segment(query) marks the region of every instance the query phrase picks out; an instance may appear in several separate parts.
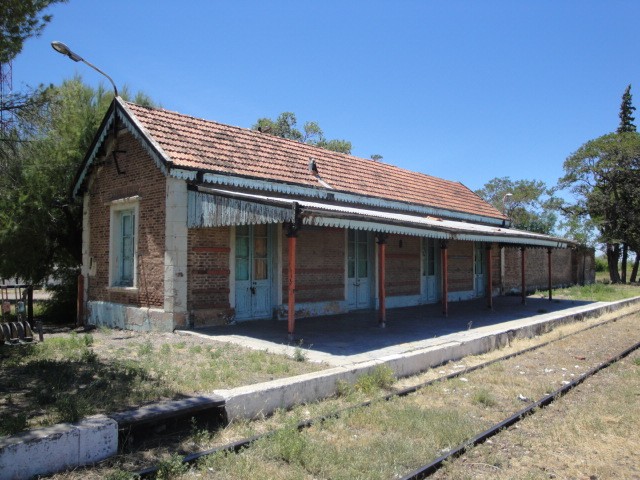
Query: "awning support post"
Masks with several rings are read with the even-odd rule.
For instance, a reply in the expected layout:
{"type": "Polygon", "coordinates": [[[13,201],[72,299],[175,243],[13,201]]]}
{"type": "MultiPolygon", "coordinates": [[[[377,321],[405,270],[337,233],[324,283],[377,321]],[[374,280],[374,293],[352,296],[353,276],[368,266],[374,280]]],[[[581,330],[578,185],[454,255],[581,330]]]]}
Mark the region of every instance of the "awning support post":
{"type": "Polygon", "coordinates": [[[446,318],[448,315],[448,243],[446,240],[441,242],[442,285],[442,299],[443,313],[446,318]]]}
{"type": "Polygon", "coordinates": [[[487,292],[488,308],[493,309],[493,302],[492,287],[493,283],[492,266],[493,261],[492,260],[492,244],[488,243],[486,246],[486,258],[487,278],[488,276],[487,283],[488,283],[487,288],[487,292]]]}
{"type": "Polygon", "coordinates": [[[293,202],[293,208],[295,221],[288,224],[286,235],[288,239],[288,338],[290,342],[294,339],[295,321],[295,301],[296,279],[296,244],[298,232],[301,226],[298,206],[297,202],[293,202]]]}
{"type": "Polygon", "coordinates": [[[547,251],[548,255],[548,297],[549,301],[552,301],[552,249],[548,247],[547,251]]]}
{"type": "Polygon", "coordinates": [[[526,280],[525,259],[525,255],[526,249],[523,245],[521,248],[521,289],[522,289],[521,293],[522,299],[521,301],[522,305],[526,305],[526,280]]]}
{"type": "Polygon", "coordinates": [[[378,294],[379,300],[378,323],[381,328],[386,328],[386,291],[385,286],[386,278],[385,280],[386,272],[386,248],[387,234],[379,234],[377,238],[379,259],[378,264],[378,294]]]}

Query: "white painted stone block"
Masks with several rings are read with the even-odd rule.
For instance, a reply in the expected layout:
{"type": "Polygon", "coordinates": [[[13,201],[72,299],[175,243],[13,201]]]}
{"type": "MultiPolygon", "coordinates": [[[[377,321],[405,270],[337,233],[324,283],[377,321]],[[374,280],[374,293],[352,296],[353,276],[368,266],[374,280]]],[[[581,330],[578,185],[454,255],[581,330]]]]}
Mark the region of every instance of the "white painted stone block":
{"type": "Polygon", "coordinates": [[[77,424],[60,424],[45,428],[37,429],[13,436],[0,439],[0,480],[12,480],[27,479],[37,475],[51,474],[67,468],[90,464],[108,458],[116,453],[118,439],[117,422],[103,415],[96,415],[85,419],[77,424]]]}

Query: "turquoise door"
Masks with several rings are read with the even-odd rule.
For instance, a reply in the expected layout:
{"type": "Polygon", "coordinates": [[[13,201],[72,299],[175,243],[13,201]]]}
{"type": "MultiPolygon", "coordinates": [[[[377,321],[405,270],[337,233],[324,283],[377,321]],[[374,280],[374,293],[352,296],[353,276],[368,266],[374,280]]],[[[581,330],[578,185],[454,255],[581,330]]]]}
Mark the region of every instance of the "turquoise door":
{"type": "Polygon", "coordinates": [[[367,231],[348,230],[347,251],[347,299],[349,308],[354,309],[371,308],[371,260],[372,244],[370,235],[367,231]]]}
{"type": "Polygon", "coordinates": [[[423,286],[423,298],[426,303],[434,303],[439,300],[440,294],[438,278],[439,274],[439,246],[436,240],[424,238],[422,243],[423,249],[422,255],[423,261],[422,273],[423,277],[422,288],[423,286]]]}
{"type": "Polygon", "coordinates": [[[478,242],[474,244],[474,291],[476,297],[483,297],[486,291],[485,288],[486,253],[485,252],[484,244],[478,242]]]}
{"type": "Polygon", "coordinates": [[[235,311],[237,320],[245,320],[272,317],[272,297],[271,238],[269,225],[257,225],[253,226],[236,226],[235,247],[235,311]]]}

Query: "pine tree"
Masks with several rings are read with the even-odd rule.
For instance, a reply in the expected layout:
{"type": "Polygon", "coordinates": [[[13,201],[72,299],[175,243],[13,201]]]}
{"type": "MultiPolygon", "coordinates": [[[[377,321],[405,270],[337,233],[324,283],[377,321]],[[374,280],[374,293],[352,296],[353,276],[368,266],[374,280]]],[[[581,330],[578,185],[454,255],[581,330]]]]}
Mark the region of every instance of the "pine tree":
{"type": "Polygon", "coordinates": [[[634,110],[637,110],[632,104],[632,96],[630,92],[631,86],[629,83],[622,97],[619,115],[620,119],[620,123],[616,133],[632,132],[636,132],[636,126],[632,122],[636,119],[632,116],[634,110]]]}

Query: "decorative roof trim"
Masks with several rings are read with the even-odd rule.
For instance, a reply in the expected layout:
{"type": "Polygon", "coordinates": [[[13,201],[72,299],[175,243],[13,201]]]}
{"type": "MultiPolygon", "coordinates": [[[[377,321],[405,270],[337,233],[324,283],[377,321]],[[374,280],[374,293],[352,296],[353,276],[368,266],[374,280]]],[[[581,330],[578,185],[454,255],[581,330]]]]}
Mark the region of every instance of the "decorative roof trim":
{"type": "Polygon", "coordinates": [[[193,181],[197,179],[198,172],[194,170],[188,170],[176,168],[172,168],[169,172],[169,175],[176,178],[188,181],[193,181]]]}
{"type": "Polygon", "coordinates": [[[98,134],[94,139],[93,143],[84,159],[81,167],[76,176],[71,194],[72,198],[76,198],[81,186],[84,182],[87,173],[104,141],[108,135],[114,119],[113,112],[113,107],[104,119],[98,134]]]}
{"type": "Polygon", "coordinates": [[[192,186],[189,195],[189,210],[190,226],[236,225],[231,217],[238,216],[236,212],[225,213],[220,210],[228,205],[243,210],[242,218],[238,217],[239,224],[258,223],[277,223],[296,220],[286,213],[298,207],[303,224],[324,227],[335,227],[450,240],[493,242],[525,246],[556,248],[566,248],[574,243],[560,238],[519,230],[513,230],[479,225],[471,223],[356,208],[310,202],[300,199],[278,198],[246,193],[217,190],[200,186],[192,186]],[[191,211],[199,205],[202,213],[202,204],[215,204],[218,210],[204,216],[191,211]],[[224,223],[216,223],[204,225],[201,218],[224,218],[224,223]],[[191,222],[192,214],[195,222],[191,222]]]}
{"type": "Polygon", "coordinates": [[[336,202],[347,203],[401,211],[433,216],[438,216],[502,226],[504,220],[493,217],[488,217],[449,210],[441,209],[396,201],[336,191],[290,184],[289,183],[210,173],[205,173],[202,180],[207,183],[257,190],[275,192],[290,195],[321,199],[336,202]]]}
{"type": "Polygon", "coordinates": [[[169,169],[167,165],[172,163],[170,158],[158,143],[154,140],[152,136],[128,109],[120,97],[115,97],[108,112],[105,117],[83,162],[77,174],[73,185],[72,194],[73,199],[77,196],[90,168],[95,161],[98,153],[113,126],[115,115],[127,129],[141,144],[153,159],[156,165],[166,177],[169,173],[169,169]]]}
{"type": "Polygon", "coordinates": [[[163,174],[167,176],[169,172],[167,165],[172,163],[171,159],[153,137],[137,119],[134,114],[130,112],[124,103],[119,101],[117,106],[121,107],[117,111],[119,117],[127,129],[143,146],[147,151],[163,174]]]}
{"type": "Polygon", "coordinates": [[[187,227],[192,228],[213,227],[239,225],[251,225],[275,223],[294,222],[295,218],[295,204],[279,202],[261,202],[249,201],[225,195],[215,195],[189,190],[188,195],[188,204],[187,227]]]}

